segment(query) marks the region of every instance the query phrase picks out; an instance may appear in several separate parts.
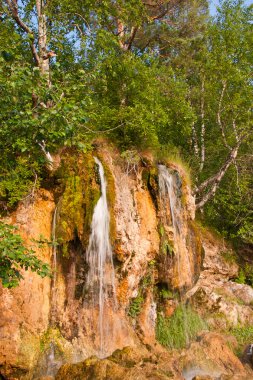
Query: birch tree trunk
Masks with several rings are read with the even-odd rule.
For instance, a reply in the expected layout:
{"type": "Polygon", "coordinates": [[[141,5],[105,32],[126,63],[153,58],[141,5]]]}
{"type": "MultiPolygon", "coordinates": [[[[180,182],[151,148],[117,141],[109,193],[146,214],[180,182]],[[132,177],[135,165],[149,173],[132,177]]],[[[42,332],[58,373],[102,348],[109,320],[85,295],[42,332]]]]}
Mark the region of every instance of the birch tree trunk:
{"type": "Polygon", "coordinates": [[[229,168],[231,165],[235,160],[237,156],[239,148],[241,144],[240,140],[235,147],[231,150],[225,162],[218,172],[213,176],[207,180],[203,182],[195,192],[195,194],[197,194],[204,190],[206,187],[210,186],[210,188],[196,205],[196,209],[201,209],[215,194],[221,181],[229,168]]]}
{"type": "Polygon", "coordinates": [[[44,0],[36,0],[36,4],[38,19],[38,38],[39,60],[39,66],[42,76],[43,74],[46,78],[48,83],[49,88],[51,85],[50,81],[50,77],[49,58],[47,48],[47,21],[45,11],[45,4],[44,0]]]}
{"type": "Polygon", "coordinates": [[[201,85],[201,129],[200,136],[201,148],[200,167],[200,172],[203,170],[205,161],[205,101],[204,97],[205,87],[205,76],[202,80],[201,85]]]}
{"type": "MultiPolygon", "coordinates": [[[[35,64],[39,67],[41,75],[45,77],[49,88],[51,86],[50,77],[50,73],[49,58],[55,54],[52,52],[48,52],[47,47],[47,30],[46,5],[45,0],[36,0],[37,19],[38,25],[38,35],[24,22],[20,16],[18,2],[15,0],[5,0],[6,3],[11,16],[19,27],[26,33],[29,35],[31,49],[35,64]]],[[[42,152],[46,159],[47,163],[47,168],[50,172],[54,170],[54,162],[53,158],[46,148],[46,145],[44,141],[37,142],[40,147],[42,152]]],[[[38,101],[37,95],[34,92],[32,96],[33,110],[41,104],[47,107],[51,106],[38,101]]],[[[35,109],[32,116],[37,117],[35,109]]]]}

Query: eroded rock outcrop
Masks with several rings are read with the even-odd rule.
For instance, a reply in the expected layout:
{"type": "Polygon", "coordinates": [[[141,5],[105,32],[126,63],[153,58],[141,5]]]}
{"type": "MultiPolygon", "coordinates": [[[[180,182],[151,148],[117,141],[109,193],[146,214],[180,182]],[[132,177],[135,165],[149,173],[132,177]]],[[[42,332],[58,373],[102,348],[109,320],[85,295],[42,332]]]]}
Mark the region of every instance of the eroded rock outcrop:
{"type": "Polygon", "coordinates": [[[70,380],[74,378],[77,380],[87,380],[93,378],[97,380],[115,379],[116,380],[133,380],[137,379],[142,380],[150,379],[155,380],[165,380],[169,379],[180,380],[184,380],[177,368],[176,370],[174,363],[175,357],[165,352],[159,354],[152,354],[144,349],[138,350],[127,347],[122,350],[117,350],[109,357],[103,360],[99,360],[95,357],[92,357],[81,363],[74,365],[69,365],[67,364],[60,369],[56,376],[56,380],[70,380]]]}
{"type": "Polygon", "coordinates": [[[115,351],[112,355],[105,359],[101,360],[94,356],[84,361],[77,364],[67,364],[61,367],[56,376],[56,380],[70,380],[74,378],[77,380],[88,380],[93,378],[97,380],[115,379],[116,380],[131,380],[140,379],[165,380],[169,379],[180,380],[226,380],[251,380],[252,373],[247,372],[240,361],[229,348],[228,343],[220,334],[214,333],[204,333],[198,337],[198,341],[191,344],[187,349],[180,352],[169,352],[161,348],[152,350],[152,353],[143,347],[133,349],[129,347],[115,351]]]}
{"type": "MultiPolygon", "coordinates": [[[[0,329],[1,338],[0,363],[2,374],[7,378],[28,379],[55,376],[59,368],[57,379],[72,379],[75,373],[77,379],[95,378],[100,379],[133,379],[137,376],[141,379],[183,379],[182,372],[187,360],[179,359],[181,354],[173,352],[169,353],[160,347],[156,340],[156,328],[157,312],[167,319],[173,314],[181,299],[188,299],[211,323],[215,312],[228,314],[232,324],[236,324],[240,318],[246,322],[253,321],[251,305],[253,295],[251,290],[231,281],[237,274],[238,266],[226,263],[219,254],[220,247],[204,238],[205,257],[203,271],[200,276],[203,259],[203,251],[200,235],[194,220],[195,212],[194,200],[183,169],[176,165],[163,162],[164,169],[173,183],[174,205],[168,196],[164,201],[159,182],[159,169],[150,154],[143,154],[139,162],[132,166],[124,160],[113,146],[99,142],[91,152],[84,154],[71,149],[61,151],[61,165],[54,173],[50,191],[41,189],[36,195],[34,202],[20,205],[9,219],[10,223],[18,225],[25,240],[36,239],[41,235],[50,241],[53,230],[54,247],[47,247],[37,251],[40,258],[53,265],[53,279],[43,279],[27,271],[19,287],[13,290],[0,289],[3,314],[0,329]],[[89,268],[86,256],[94,208],[101,195],[101,183],[94,155],[102,162],[107,182],[107,199],[110,215],[110,239],[114,256],[115,282],[117,305],[114,309],[105,304],[103,317],[108,323],[108,331],[113,331],[102,355],[99,349],[98,325],[99,309],[88,302],[87,275],[89,268]],[[129,350],[118,351],[111,356],[114,351],[131,345],[129,350]],[[221,299],[220,288],[229,295],[221,299]],[[173,212],[174,206],[181,210],[179,215],[173,212]],[[173,221],[175,217],[180,219],[177,225],[173,221]],[[231,302],[232,298],[242,302],[231,302]]],[[[200,351],[207,346],[213,351],[214,344],[203,343],[207,337],[202,341],[200,351]]],[[[197,352],[194,347],[190,349],[192,353],[197,352]]],[[[228,355],[232,364],[234,357],[228,355]]],[[[237,361],[234,368],[239,368],[237,361]]]]}
{"type": "Polygon", "coordinates": [[[183,372],[184,376],[187,380],[195,376],[202,375],[210,376],[213,379],[241,379],[248,380],[250,375],[249,375],[238,358],[234,354],[228,345],[230,343],[219,334],[215,333],[205,333],[198,337],[198,341],[191,344],[189,348],[183,352],[179,360],[181,368],[183,368],[183,372]]]}
{"type": "Polygon", "coordinates": [[[194,287],[188,292],[187,297],[195,308],[204,318],[208,320],[209,324],[215,328],[226,330],[227,328],[241,324],[244,325],[249,325],[253,323],[253,317],[252,300],[253,292],[250,286],[243,284],[239,284],[233,281],[238,275],[238,266],[233,258],[233,252],[221,242],[217,238],[216,240],[209,234],[203,232],[202,239],[205,255],[203,266],[203,270],[198,281],[194,287]]]}
{"type": "MultiPolygon", "coordinates": [[[[51,280],[48,278],[43,279],[34,273],[23,271],[24,278],[16,289],[11,290],[0,288],[1,310],[0,333],[0,364],[1,372],[5,375],[11,374],[12,377],[19,377],[25,374],[35,366],[40,354],[40,338],[47,329],[49,325],[50,313],[50,296],[51,298],[50,284],[51,280]]],[[[42,236],[46,239],[51,240],[51,231],[52,217],[55,205],[51,192],[41,189],[38,193],[34,202],[28,204],[24,203],[19,206],[17,210],[7,221],[18,226],[23,237],[27,244],[31,244],[32,239],[38,239],[42,236]]],[[[45,245],[43,249],[35,249],[39,258],[50,264],[51,254],[51,248],[45,245]]]]}

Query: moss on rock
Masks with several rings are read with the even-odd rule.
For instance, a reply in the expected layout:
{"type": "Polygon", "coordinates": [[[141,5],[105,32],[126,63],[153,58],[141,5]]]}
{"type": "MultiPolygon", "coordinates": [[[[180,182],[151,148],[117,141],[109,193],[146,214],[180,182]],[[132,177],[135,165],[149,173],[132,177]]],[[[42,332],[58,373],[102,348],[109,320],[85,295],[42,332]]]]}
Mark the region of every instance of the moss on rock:
{"type": "Polygon", "coordinates": [[[100,187],[97,169],[92,153],[88,153],[84,154],[76,151],[67,151],[62,158],[62,165],[60,171],[62,175],[63,192],[58,204],[56,235],[57,239],[63,247],[63,252],[67,252],[68,243],[73,240],[77,235],[84,247],[87,245],[90,232],[90,227],[94,208],[100,196],[100,187]]]}

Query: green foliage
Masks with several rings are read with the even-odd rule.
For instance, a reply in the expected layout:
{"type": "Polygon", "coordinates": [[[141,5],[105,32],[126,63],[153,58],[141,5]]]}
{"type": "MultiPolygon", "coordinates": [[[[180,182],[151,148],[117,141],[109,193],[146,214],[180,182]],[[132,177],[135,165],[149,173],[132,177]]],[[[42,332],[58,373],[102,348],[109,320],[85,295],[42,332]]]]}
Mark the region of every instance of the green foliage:
{"type": "MultiPolygon", "coordinates": [[[[84,153],[88,150],[94,138],[102,134],[111,138],[123,151],[123,156],[127,163],[127,171],[135,171],[138,161],[138,150],[149,148],[160,152],[157,156],[158,160],[184,160],[189,164],[192,175],[197,186],[218,171],[224,163],[228,154],[240,136],[242,142],[237,158],[219,186],[215,199],[205,207],[205,218],[226,237],[252,244],[253,240],[252,181],[252,84],[252,7],[248,7],[240,0],[222,0],[215,18],[208,17],[208,2],[203,0],[146,3],[140,0],[114,2],[109,0],[80,2],[76,0],[58,2],[54,0],[47,4],[46,15],[50,21],[47,25],[47,50],[54,50],[57,56],[50,60],[50,86],[35,63],[31,51],[31,43],[34,37],[36,50],[39,44],[35,2],[23,0],[19,15],[32,31],[27,33],[10,17],[11,13],[6,4],[1,7],[0,40],[0,148],[1,152],[0,199],[9,208],[14,206],[32,191],[36,177],[36,187],[47,174],[43,170],[45,160],[39,144],[44,140],[48,151],[54,152],[63,147],[76,147],[84,153]],[[220,106],[223,134],[216,115],[220,106]],[[200,164],[202,147],[205,154],[205,161],[202,170],[200,164]]],[[[155,177],[150,176],[150,187],[156,186],[155,177]]],[[[167,245],[163,250],[171,251],[167,245]]]]}
{"type": "Polygon", "coordinates": [[[94,208],[100,196],[100,190],[97,177],[96,176],[96,167],[94,159],[90,152],[85,154],[78,152],[76,149],[66,150],[66,151],[62,158],[62,163],[57,175],[62,177],[62,182],[63,192],[59,202],[57,214],[56,233],[57,239],[59,239],[63,247],[64,254],[67,255],[67,246],[70,241],[74,240],[77,235],[84,245],[84,247],[87,242],[90,232],[90,226],[94,208]]]}
{"type": "Polygon", "coordinates": [[[50,350],[51,346],[53,345],[56,355],[57,356],[68,356],[69,353],[66,351],[66,347],[64,345],[65,341],[59,330],[55,328],[49,328],[40,338],[40,349],[41,353],[46,352],[44,351],[50,350]]]}
{"type": "Polygon", "coordinates": [[[224,237],[234,241],[235,243],[239,240],[245,243],[252,243],[252,225],[253,221],[252,198],[252,168],[248,166],[251,164],[246,160],[244,167],[241,167],[241,176],[240,181],[237,181],[237,174],[235,168],[233,168],[227,173],[227,177],[223,182],[222,186],[218,190],[215,198],[212,203],[207,205],[205,209],[205,214],[206,220],[218,230],[224,237]]]}
{"type": "MultiPolygon", "coordinates": [[[[241,1],[232,1],[228,0],[221,2],[216,18],[208,26],[207,34],[209,49],[201,68],[202,78],[205,74],[205,94],[204,99],[205,107],[206,139],[206,155],[205,168],[199,176],[200,181],[209,177],[218,170],[225,161],[231,148],[237,144],[238,136],[242,136],[242,143],[236,160],[227,172],[219,187],[214,200],[205,207],[205,218],[213,225],[226,237],[235,240],[241,240],[245,243],[252,243],[252,159],[250,155],[252,150],[252,139],[244,138],[251,135],[252,123],[252,114],[250,110],[252,102],[252,82],[250,78],[250,73],[252,66],[252,21],[252,7],[248,7],[241,1]],[[220,107],[220,124],[218,114],[220,107]]],[[[198,120],[197,132],[200,133],[201,120],[198,120]]],[[[198,98],[198,105],[202,94],[197,90],[198,98]]]]}
{"type": "Polygon", "coordinates": [[[159,296],[163,299],[161,300],[172,299],[176,296],[175,295],[171,290],[164,288],[162,288],[159,293],[159,296]]]}
{"type": "Polygon", "coordinates": [[[166,239],[160,239],[162,240],[161,247],[161,253],[164,255],[168,255],[172,256],[174,252],[174,248],[171,243],[171,242],[166,239]]]}
{"type": "Polygon", "coordinates": [[[236,350],[237,355],[241,355],[246,345],[251,344],[252,344],[253,338],[253,326],[249,325],[245,326],[241,326],[239,325],[235,327],[228,331],[228,333],[233,335],[237,339],[238,345],[237,349],[236,350]]]}
{"type": "Polygon", "coordinates": [[[200,316],[193,311],[189,306],[184,306],[182,305],[177,308],[172,316],[168,318],[164,317],[161,313],[157,315],[156,337],[159,342],[166,347],[170,349],[174,348],[179,349],[186,347],[189,343],[191,341],[195,339],[200,331],[208,329],[206,323],[202,320],[200,316]]]}
{"type": "Polygon", "coordinates": [[[20,281],[23,277],[21,273],[21,268],[26,270],[30,269],[31,271],[36,272],[39,276],[43,277],[50,276],[50,269],[49,265],[44,263],[36,257],[35,252],[32,248],[27,248],[24,244],[22,237],[17,233],[17,228],[13,226],[0,222],[0,278],[2,282],[3,287],[10,288],[16,287],[20,281]]]}
{"type": "Polygon", "coordinates": [[[20,157],[16,159],[15,167],[14,164],[11,168],[11,162],[8,166],[8,171],[7,168],[0,173],[0,200],[5,201],[8,207],[12,207],[16,205],[18,201],[23,199],[30,194],[35,191],[35,189],[39,187],[39,182],[37,173],[39,172],[39,168],[36,162],[31,163],[26,157],[20,157]]]}
{"type": "Polygon", "coordinates": [[[249,285],[253,287],[253,267],[252,265],[248,263],[243,263],[245,264],[241,264],[241,268],[240,268],[238,276],[235,281],[236,282],[241,284],[245,284],[249,285]]]}
{"type": "Polygon", "coordinates": [[[130,317],[135,318],[140,314],[142,306],[144,302],[144,299],[140,292],[137,297],[134,298],[131,302],[129,307],[128,314],[130,317]]]}
{"type": "Polygon", "coordinates": [[[148,269],[147,274],[143,277],[140,283],[140,284],[137,297],[133,298],[130,303],[128,311],[128,315],[133,318],[136,318],[140,313],[142,309],[143,304],[145,300],[145,296],[146,290],[152,286],[153,285],[152,270],[153,265],[152,265],[148,267],[148,269]]]}
{"type": "Polygon", "coordinates": [[[126,163],[126,173],[128,174],[132,172],[137,172],[138,165],[140,161],[140,156],[136,150],[126,150],[121,153],[121,157],[123,158],[126,163]]]}
{"type": "Polygon", "coordinates": [[[235,280],[235,282],[241,284],[245,284],[246,280],[246,276],[242,268],[240,268],[238,276],[235,280]]]}
{"type": "Polygon", "coordinates": [[[227,263],[236,263],[237,261],[237,257],[233,251],[231,250],[225,250],[220,252],[221,255],[227,263]]]}

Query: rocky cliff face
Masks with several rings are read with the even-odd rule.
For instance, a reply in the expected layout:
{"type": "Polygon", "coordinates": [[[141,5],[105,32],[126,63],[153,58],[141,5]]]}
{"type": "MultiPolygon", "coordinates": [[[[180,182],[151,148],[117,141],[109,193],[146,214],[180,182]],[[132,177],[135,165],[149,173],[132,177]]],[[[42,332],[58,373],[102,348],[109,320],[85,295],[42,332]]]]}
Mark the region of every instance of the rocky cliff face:
{"type": "MultiPolygon", "coordinates": [[[[168,355],[156,342],[156,321],[158,312],[167,317],[172,315],[180,299],[187,300],[206,317],[205,311],[211,315],[214,306],[229,316],[232,307],[231,323],[237,324],[240,314],[247,321],[252,322],[252,293],[229,281],[236,274],[237,266],[227,266],[219,257],[219,247],[205,240],[203,244],[194,220],[195,209],[189,186],[182,168],[174,164],[163,162],[163,169],[173,185],[167,192],[173,189],[173,208],[171,198],[162,194],[159,168],[150,155],[144,153],[138,163],[123,160],[115,148],[101,142],[92,153],[82,154],[72,151],[62,152],[61,164],[54,175],[54,185],[48,190],[41,189],[32,203],[20,205],[7,221],[18,226],[25,240],[38,239],[40,235],[49,240],[53,239],[58,248],[46,247],[37,251],[40,258],[52,264],[53,272],[52,279],[41,279],[35,274],[27,272],[19,287],[13,290],[1,289],[2,315],[0,329],[0,368],[4,378],[33,379],[43,376],[54,376],[62,364],[79,362],[93,355],[105,357],[117,350],[130,345],[139,355],[134,365],[141,362],[148,355],[143,346],[151,347],[159,356],[146,360],[151,363],[148,367],[153,379],[170,377],[153,377],[160,371],[180,379],[186,362],[178,367],[174,364],[174,355],[166,368],[161,362],[161,369],[156,370],[156,364],[160,359],[159,352],[168,355]],[[116,297],[116,307],[112,307],[109,299],[104,302],[103,314],[108,338],[103,354],[99,346],[99,307],[88,302],[90,295],[87,289],[87,276],[89,269],[86,256],[94,208],[101,194],[101,180],[93,156],[97,156],[103,165],[107,182],[107,198],[110,215],[110,237],[114,260],[116,297]],[[228,301],[231,296],[245,301],[243,308],[228,301]],[[218,298],[220,286],[228,292],[229,297],[218,298]],[[200,276],[205,249],[205,257],[203,271],[200,276]]],[[[122,378],[125,364],[110,359],[109,363],[118,374],[118,378],[122,378]]],[[[57,379],[70,377],[71,369],[65,366],[62,375],[57,374],[57,379]]],[[[101,367],[97,359],[91,365],[101,367]]]]}
{"type": "Polygon", "coordinates": [[[186,295],[189,300],[203,317],[209,321],[209,325],[215,328],[228,329],[240,325],[251,325],[253,322],[253,311],[252,307],[253,297],[253,289],[249,285],[237,283],[233,281],[238,276],[238,266],[231,258],[231,252],[227,251],[227,247],[223,244],[215,239],[209,234],[202,234],[202,241],[205,252],[205,257],[201,274],[196,284],[186,295]]]}
{"type": "MultiPolygon", "coordinates": [[[[38,360],[40,349],[40,337],[48,330],[50,314],[51,283],[51,279],[42,279],[34,273],[28,272],[23,272],[24,279],[16,289],[10,290],[1,288],[1,322],[0,331],[0,361],[4,376],[10,373],[12,377],[19,377],[34,368],[38,360]]],[[[33,204],[24,204],[20,205],[15,213],[7,221],[18,226],[22,235],[29,245],[31,239],[38,239],[42,235],[49,240],[51,239],[51,228],[53,211],[55,207],[52,194],[45,190],[40,190],[33,204]]],[[[47,246],[42,249],[37,249],[38,256],[46,262],[50,263],[51,259],[51,251],[47,246]]]]}

